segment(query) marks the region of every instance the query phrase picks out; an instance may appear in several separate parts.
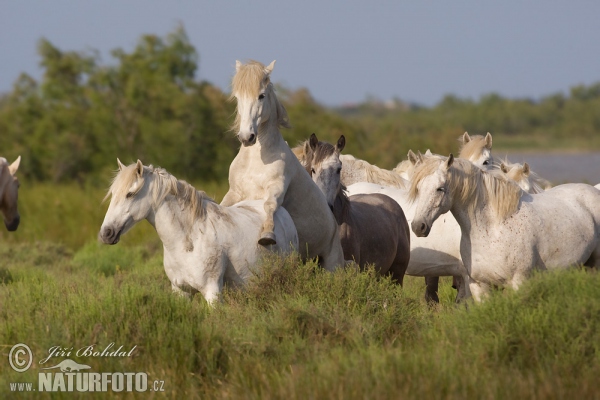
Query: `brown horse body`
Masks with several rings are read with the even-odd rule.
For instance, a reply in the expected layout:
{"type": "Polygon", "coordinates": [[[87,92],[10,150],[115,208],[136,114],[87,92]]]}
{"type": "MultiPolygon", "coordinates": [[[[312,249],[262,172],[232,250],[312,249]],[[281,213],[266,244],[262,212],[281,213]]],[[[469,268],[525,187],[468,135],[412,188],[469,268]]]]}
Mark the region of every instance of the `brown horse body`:
{"type": "Polygon", "coordinates": [[[380,274],[389,274],[397,282],[401,284],[410,259],[410,231],[404,212],[398,203],[388,196],[381,194],[361,194],[348,197],[340,180],[342,164],[338,157],[345,144],[345,137],[341,137],[336,146],[319,141],[313,133],[310,140],[310,150],[307,169],[311,174],[314,181],[324,194],[340,228],[339,232],[345,260],[353,260],[362,268],[372,264],[380,274]]]}

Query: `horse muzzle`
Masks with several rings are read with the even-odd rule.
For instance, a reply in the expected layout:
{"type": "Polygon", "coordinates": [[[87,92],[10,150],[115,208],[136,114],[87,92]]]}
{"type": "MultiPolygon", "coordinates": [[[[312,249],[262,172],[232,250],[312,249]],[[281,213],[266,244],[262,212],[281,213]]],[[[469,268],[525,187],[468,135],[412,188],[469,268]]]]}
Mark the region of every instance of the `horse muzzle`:
{"type": "Polygon", "coordinates": [[[238,135],[238,138],[245,148],[253,145],[255,144],[257,139],[257,135],[253,133],[247,136],[249,137],[246,139],[242,138],[238,133],[237,137],[238,135]]]}
{"type": "Polygon", "coordinates": [[[431,228],[431,226],[423,221],[412,220],[414,221],[411,224],[412,231],[414,232],[417,237],[427,237],[430,232],[431,228]]]}
{"type": "Polygon", "coordinates": [[[8,231],[12,231],[10,232],[16,231],[20,223],[20,216],[16,216],[11,222],[4,221],[6,227],[8,231]]]}
{"type": "Polygon", "coordinates": [[[117,231],[116,229],[109,227],[106,227],[102,228],[98,235],[99,240],[103,243],[105,244],[114,245],[118,243],[119,242],[122,231],[122,229],[117,231]]]}

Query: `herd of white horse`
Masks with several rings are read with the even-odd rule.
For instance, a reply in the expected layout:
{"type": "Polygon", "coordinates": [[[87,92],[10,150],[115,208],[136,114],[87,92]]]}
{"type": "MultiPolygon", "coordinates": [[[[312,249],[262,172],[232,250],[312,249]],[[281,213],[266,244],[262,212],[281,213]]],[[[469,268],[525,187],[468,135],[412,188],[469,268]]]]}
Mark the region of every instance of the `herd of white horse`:
{"type": "MultiPolygon", "coordinates": [[[[329,272],[354,262],[364,269],[369,264],[401,285],[405,274],[426,277],[426,299],[436,302],[439,276],[453,276],[458,301],[471,297],[480,302],[493,287],[517,288],[535,270],[563,268],[583,264],[595,267],[600,264],[600,185],[566,184],[554,187],[531,171],[528,164],[515,164],[492,157],[492,136],[464,135],[458,157],[408,151],[408,158],[392,170],[385,170],[349,155],[341,155],[346,140],[342,135],[335,145],[322,142],[313,134],[307,141],[292,149],[283,139],[279,128],[290,127],[286,110],[277,98],[270,78],[275,62],[267,66],[255,61],[243,64],[238,61],[232,83],[232,97],[238,102],[234,128],[242,145],[229,169],[229,190],[220,204],[163,169],[137,163],[127,166],[117,160],[119,169],[106,196],[111,198],[98,238],[105,244],[114,244],[139,221],[146,219],[154,226],[164,246],[164,268],[174,291],[188,298],[199,291],[210,304],[218,299],[224,285],[243,286],[260,266],[260,259],[267,252],[286,254],[296,250],[304,260],[318,258],[319,264],[329,272]]],[[[19,223],[17,204],[18,181],[15,176],[21,158],[10,164],[0,157],[0,206],[7,228],[14,231],[19,223]]]]}

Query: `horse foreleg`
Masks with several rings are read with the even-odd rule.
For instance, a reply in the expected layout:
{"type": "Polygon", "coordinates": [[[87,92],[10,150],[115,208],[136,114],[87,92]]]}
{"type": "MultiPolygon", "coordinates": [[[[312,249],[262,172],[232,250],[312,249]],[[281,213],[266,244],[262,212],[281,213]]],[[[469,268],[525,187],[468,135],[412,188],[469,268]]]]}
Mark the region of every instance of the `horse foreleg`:
{"type": "Polygon", "coordinates": [[[192,299],[192,293],[184,291],[174,284],[172,282],[172,292],[177,295],[181,297],[186,298],[190,300],[192,299]]]}
{"type": "Polygon", "coordinates": [[[481,302],[487,296],[489,292],[489,289],[488,285],[470,280],[469,285],[469,289],[472,295],[473,299],[477,302],[481,302]]]}
{"type": "Polygon", "coordinates": [[[258,243],[264,246],[273,245],[277,243],[274,228],[274,213],[283,201],[284,187],[283,182],[272,184],[268,189],[268,195],[264,204],[264,210],[266,214],[265,222],[263,224],[258,243]]]}

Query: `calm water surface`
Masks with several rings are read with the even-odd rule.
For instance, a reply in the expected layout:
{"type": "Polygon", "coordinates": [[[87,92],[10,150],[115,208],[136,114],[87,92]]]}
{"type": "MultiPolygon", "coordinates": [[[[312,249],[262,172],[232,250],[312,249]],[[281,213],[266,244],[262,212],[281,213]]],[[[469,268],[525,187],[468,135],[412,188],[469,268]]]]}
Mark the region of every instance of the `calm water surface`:
{"type": "Polygon", "coordinates": [[[504,152],[494,152],[494,156],[504,158],[506,155],[510,161],[519,163],[528,162],[532,170],[537,173],[542,177],[551,181],[554,185],[569,182],[580,182],[589,183],[594,185],[600,183],[600,153],[538,153],[504,152]]]}

